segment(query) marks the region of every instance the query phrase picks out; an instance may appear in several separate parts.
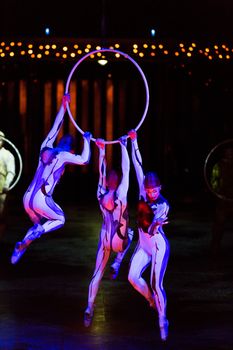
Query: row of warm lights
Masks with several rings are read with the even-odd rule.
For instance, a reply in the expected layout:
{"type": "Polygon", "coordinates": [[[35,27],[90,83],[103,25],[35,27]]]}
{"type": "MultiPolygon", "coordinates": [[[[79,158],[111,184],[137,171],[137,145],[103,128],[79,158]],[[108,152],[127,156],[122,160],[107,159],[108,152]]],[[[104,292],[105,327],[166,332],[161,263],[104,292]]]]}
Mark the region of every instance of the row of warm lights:
{"type": "MultiPolygon", "coordinates": [[[[233,52],[233,49],[230,49],[227,45],[223,44],[221,45],[214,45],[212,49],[209,47],[204,48],[206,49],[200,49],[198,50],[199,54],[201,54],[205,56],[209,59],[211,60],[215,57],[212,56],[216,56],[220,59],[224,59],[222,58],[229,59],[231,58],[230,52],[233,52]]],[[[192,54],[196,48],[196,44],[194,43],[192,43],[188,48],[185,48],[184,44],[180,43],[179,46],[180,46],[180,50],[184,53],[186,53],[187,56],[191,58],[192,54]]]]}
{"type": "MultiPolygon", "coordinates": [[[[212,49],[209,47],[207,47],[203,49],[197,49],[197,44],[193,43],[187,47],[182,43],[179,44],[179,49],[175,50],[173,50],[173,54],[176,56],[180,56],[182,54],[187,56],[188,57],[192,57],[196,52],[207,57],[207,58],[211,60],[216,56],[220,59],[230,59],[231,57],[230,52],[233,52],[233,48],[231,49],[227,46],[224,44],[220,45],[214,45],[212,49]]],[[[170,50],[164,49],[164,45],[160,44],[157,47],[158,48],[162,51],[164,55],[168,55],[170,50]]],[[[139,54],[139,56],[143,57],[138,51],[138,45],[134,44],[136,45],[133,45],[133,51],[135,54],[139,54]]],[[[143,44],[143,49],[148,49],[149,45],[147,44],[143,44]]],[[[156,49],[156,45],[151,45],[150,47],[153,51],[154,50],[156,49]]],[[[151,52],[151,56],[156,56],[155,52],[151,52]]]]}
{"type": "MultiPolygon", "coordinates": [[[[41,59],[44,57],[49,57],[53,56],[64,59],[71,58],[71,59],[81,55],[89,53],[89,52],[101,49],[101,46],[92,46],[91,44],[83,45],[84,49],[81,49],[79,44],[75,44],[70,47],[67,45],[63,45],[49,44],[40,44],[36,45],[31,43],[25,44],[21,42],[11,42],[8,44],[3,41],[0,44],[0,56],[1,58],[21,56],[30,56],[30,58],[36,58],[41,59]]],[[[162,44],[147,44],[145,43],[141,45],[137,44],[128,45],[127,48],[135,55],[141,58],[151,58],[155,57],[159,54],[168,55],[192,57],[198,54],[207,57],[210,61],[215,57],[228,60],[232,58],[233,47],[231,50],[226,44],[216,45],[199,49],[195,43],[186,46],[182,43],[179,43],[178,48],[169,50],[162,44]]],[[[115,44],[113,46],[109,46],[108,49],[122,50],[120,44],[115,44]]],[[[119,57],[120,57],[119,53],[114,55],[119,57]]],[[[94,58],[94,55],[90,55],[90,58],[94,58]]]]}

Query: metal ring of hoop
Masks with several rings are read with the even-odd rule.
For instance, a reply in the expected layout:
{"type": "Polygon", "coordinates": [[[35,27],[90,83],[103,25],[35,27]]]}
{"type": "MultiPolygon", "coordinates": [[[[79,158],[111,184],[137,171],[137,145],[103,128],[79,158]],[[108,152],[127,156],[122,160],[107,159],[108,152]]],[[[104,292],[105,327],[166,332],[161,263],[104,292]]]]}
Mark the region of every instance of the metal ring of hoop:
{"type": "Polygon", "coordinates": [[[205,161],[204,168],[204,178],[207,185],[207,186],[211,192],[219,198],[223,200],[229,201],[233,202],[233,198],[228,198],[224,196],[219,194],[213,190],[213,189],[210,185],[207,176],[207,165],[209,160],[212,155],[216,150],[217,149],[221,146],[228,143],[233,143],[233,139],[229,139],[227,140],[226,140],[217,144],[217,145],[213,147],[207,156],[205,161]]]}
{"type": "MultiPolygon", "coordinates": [[[[71,71],[68,77],[66,85],[65,92],[67,94],[69,93],[69,89],[70,81],[74,72],[79,65],[88,57],[94,54],[104,52],[110,52],[117,53],[123,56],[134,64],[140,73],[142,77],[144,84],[146,92],[146,103],[144,111],[141,119],[137,126],[135,128],[136,132],[139,129],[143,122],[146,116],[148,110],[149,102],[149,90],[147,81],[145,76],[142,70],[138,64],[127,54],[118,50],[112,49],[107,49],[103,49],[97,50],[90,52],[81,58],[75,65],[71,71]]],[[[70,110],[68,101],[67,103],[66,101],[66,105],[69,116],[71,120],[74,125],[79,131],[82,135],[84,132],[78,125],[75,121],[70,110]]],[[[119,142],[118,140],[114,140],[110,141],[105,141],[106,144],[111,144],[119,142]]],[[[97,140],[95,138],[91,138],[92,142],[97,140]]]]}
{"type": "Polygon", "coordinates": [[[9,140],[2,136],[1,135],[1,139],[3,139],[5,141],[13,148],[17,155],[19,162],[19,172],[16,178],[9,188],[8,190],[10,191],[18,182],[21,176],[22,172],[23,164],[21,156],[18,150],[14,144],[10,141],[9,140]]]}

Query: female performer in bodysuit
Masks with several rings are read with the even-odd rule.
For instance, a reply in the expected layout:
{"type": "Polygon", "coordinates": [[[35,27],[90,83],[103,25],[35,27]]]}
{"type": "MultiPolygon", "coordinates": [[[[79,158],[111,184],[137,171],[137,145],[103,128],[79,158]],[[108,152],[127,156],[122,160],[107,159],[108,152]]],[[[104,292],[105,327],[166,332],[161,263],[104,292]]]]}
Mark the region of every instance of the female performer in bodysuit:
{"type": "Polygon", "coordinates": [[[159,318],[159,323],[161,339],[165,341],[168,335],[168,321],[166,317],[166,295],[163,286],[163,280],[169,256],[169,244],[165,236],[162,225],[167,223],[167,217],[169,209],[169,205],[165,198],[160,193],[161,189],[161,185],[157,174],[152,172],[144,174],[142,166],[142,160],[137,141],[137,132],[132,129],[129,133],[132,143],[132,158],[139,186],[140,200],[138,204],[137,218],[139,235],[139,240],[134,253],[131,259],[129,273],[128,277],[129,281],[136,290],[145,297],[151,307],[157,310],[159,318]],[[142,274],[149,265],[151,265],[150,287],[142,277],[142,274]]]}
{"type": "Polygon", "coordinates": [[[39,163],[33,180],[26,192],[23,199],[23,202],[25,210],[34,224],[34,226],[29,229],[22,242],[17,242],[11,259],[12,264],[17,263],[20,258],[31,243],[41,235],[57,229],[63,226],[65,222],[65,217],[61,208],[54,201],[52,197],[55,187],[64,172],[66,164],[72,164],[83,165],[89,163],[90,153],[90,146],[91,134],[87,132],[83,134],[84,144],[83,150],[81,155],[76,155],[70,152],[72,141],[72,137],[69,135],[65,135],[60,141],[56,147],[53,146],[63,122],[65,111],[66,101],[69,101],[69,95],[64,95],[63,102],[57,115],[51,130],[42,144],[40,150],[39,163]]]}
{"type": "Polygon", "coordinates": [[[99,180],[97,194],[98,199],[103,218],[102,228],[101,228],[96,259],[95,270],[89,285],[88,300],[88,304],[84,314],[84,326],[89,327],[92,320],[94,309],[94,304],[101,280],[103,276],[107,262],[108,262],[111,252],[123,252],[128,248],[133,236],[128,235],[128,220],[127,199],[127,195],[129,184],[129,177],[130,163],[127,148],[127,137],[122,137],[120,140],[122,159],[121,161],[122,175],[121,181],[117,172],[113,170],[109,171],[106,175],[105,143],[103,139],[97,139],[96,144],[99,149],[99,180]]]}

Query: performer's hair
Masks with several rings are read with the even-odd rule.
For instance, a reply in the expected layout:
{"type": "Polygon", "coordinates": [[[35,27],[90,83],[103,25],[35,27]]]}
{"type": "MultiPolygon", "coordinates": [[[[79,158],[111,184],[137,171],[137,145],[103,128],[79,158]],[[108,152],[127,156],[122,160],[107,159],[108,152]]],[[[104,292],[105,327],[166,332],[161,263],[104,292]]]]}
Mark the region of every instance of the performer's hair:
{"type": "Polygon", "coordinates": [[[144,201],[140,199],[137,205],[137,210],[136,219],[138,226],[138,227],[142,228],[144,232],[146,232],[153,221],[154,215],[153,211],[149,205],[144,201]]]}
{"type": "Polygon", "coordinates": [[[64,135],[63,135],[61,139],[59,141],[56,147],[57,148],[62,150],[63,151],[67,151],[69,152],[73,147],[74,140],[73,139],[72,135],[68,134],[64,135]]]}
{"type": "Polygon", "coordinates": [[[44,153],[47,151],[49,151],[52,157],[52,158],[56,157],[56,155],[60,152],[55,148],[47,147],[47,146],[43,148],[42,148],[40,152],[40,159],[42,162],[42,163],[46,165],[47,163],[48,165],[48,160],[45,160],[44,157],[44,153]]]}
{"type": "Polygon", "coordinates": [[[158,187],[161,185],[158,175],[154,172],[148,172],[145,174],[144,183],[145,188],[149,188],[158,187]]]}

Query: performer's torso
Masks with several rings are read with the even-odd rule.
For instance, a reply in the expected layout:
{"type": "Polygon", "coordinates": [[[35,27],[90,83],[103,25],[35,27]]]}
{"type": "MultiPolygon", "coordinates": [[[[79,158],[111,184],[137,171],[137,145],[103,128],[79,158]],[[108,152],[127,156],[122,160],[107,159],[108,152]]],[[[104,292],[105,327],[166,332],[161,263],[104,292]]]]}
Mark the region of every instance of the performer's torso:
{"type": "Polygon", "coordinates": [[[31,192],[33,191],[34,193],[40,191],[45,195],[52,195],[52,194],[57,183],[61,177],[64,171],[64,163],[60,156],[61,155],[57,155],[52,161],[50,164],[43,164],[41,161],[35,175],[35,176],[30,186],[29,187],[27,192],[31,192]]]}
{"type": "Polygon", "coordinates": [[[107,202],[105,200],[108,193],[107,193],[103,195],[99,198],[99,203],[103,218],[102,230],[103,238],[105,242],[105,246],[109,247],[109,249],[113,249],[115,251],[122,251],[126,241],[127,237],[128,219],[129,221],[126,199],[119,199],[116,194],[112,202],[109,198],[107,202]],[[106,208],[106,203],[113,203],[109,205],[106,208]]]}
{"type": "Polygon", "coordinates": [[[152,210],[154,214],[154,218],[152,223],[150,227],[148,228],[148,232],[144,232],[141,228],[138,228],[140,246],[149,254],[151,254],[153,250],[160,240],[161,241],[166,240],[166,239],[162,226],[159,226],[157,231],[155,232],[153,229],[153,234],[150,234],[150,229],[154,222],[160,218],[164,218],[166,217],[168,213],[169,207],[167,200],[160,194],[160,195],[157,200],[153,202],[149,202],[146,197],[142,195],[141,198],[143,200],[149,205],[152,210]]]}

